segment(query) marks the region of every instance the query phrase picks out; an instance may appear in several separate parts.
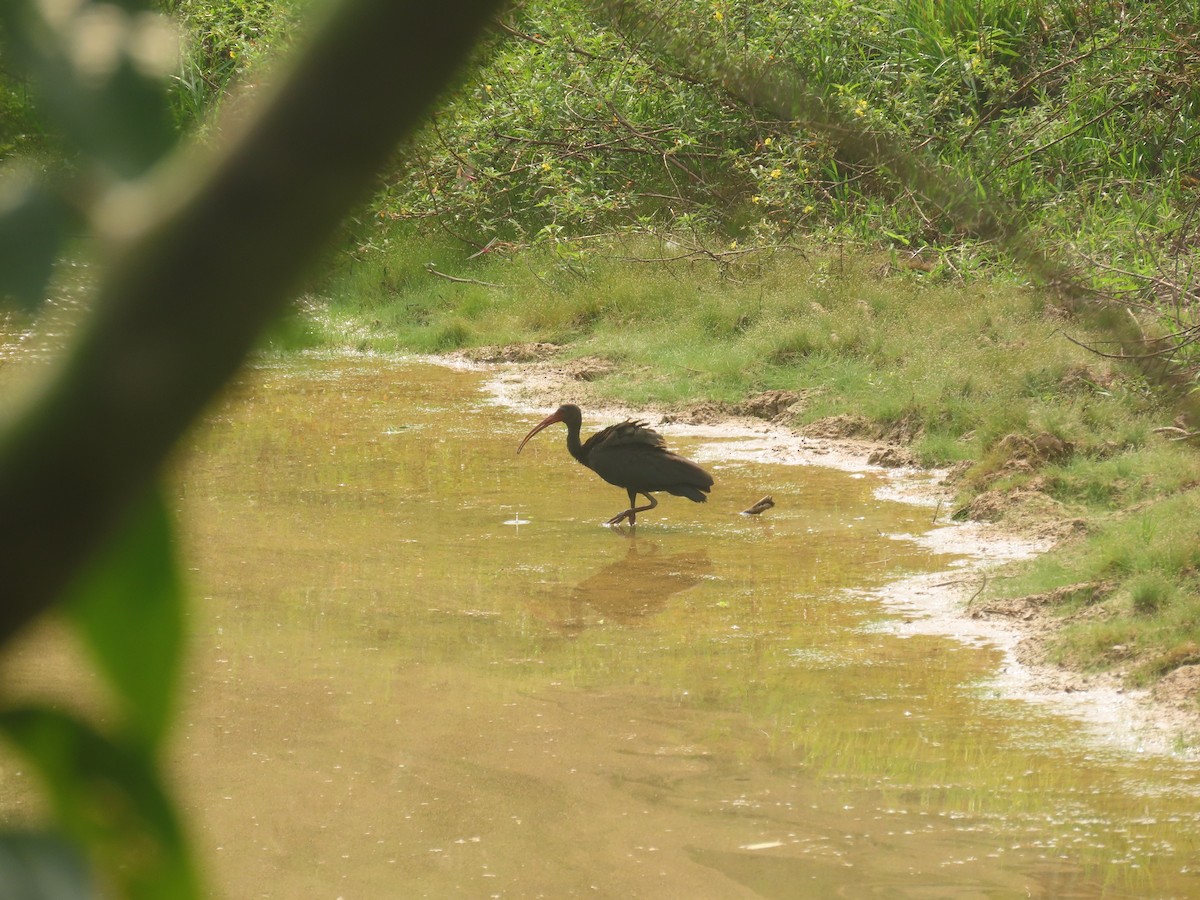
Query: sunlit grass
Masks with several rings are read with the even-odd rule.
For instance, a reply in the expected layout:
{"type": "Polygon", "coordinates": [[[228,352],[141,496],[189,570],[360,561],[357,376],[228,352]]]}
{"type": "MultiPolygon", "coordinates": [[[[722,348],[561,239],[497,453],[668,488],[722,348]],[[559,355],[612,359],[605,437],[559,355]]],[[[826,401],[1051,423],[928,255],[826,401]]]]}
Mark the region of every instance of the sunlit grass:
{"type": "Polygon", "coordinates": [[[1043,592],[1078,582],[1107,583],[1110,589],[1089,609],[1078,599],[1066,603],[1057,611],[1068,619],[1052,644],[1052,659],[1078,668],[1100,670],[1116,667],[1129,674],[1135,683],[1143,683],[1165,674],[1177,665],[1200,661],[1194,650],[1200,638],[1200,498],[1193,489],[1175,493],[1168,491],[1128,513],[1116,513],[1084,542],[1079,542],[1034,561],[1023,572],[1000,584],[1004,593],[1014,595],[1043,592]]]}
{"type": "MultiPolygon", "coordinates": [[[[351,349],[441,352],[486,344],[539,341],[569,344],[568,354],[600,356],[615,363],[614,374],[595,385],[615,399],[631,402],[682,403],[698,400],[736,401],[761,390],[794,390],[806,399],[795,424],[846,413],[863,416],[884,431],[902,421],[917,435],[915,451],[932,465],[982,455],[1008,433],[1045,431],[1073,444],[1083,460],[1142,445],[1150,431],[1143,412],[1152,405],[1128,376],[1113,377],[1100,360],[1058,335],[1037,293],[1017,284],[981,280],[966,284],[931,282],[919,275],[894,275],[879,257],[804,257],[797,254],[751,255],[739,263],[719,265],[707,260],[654,265],[617,259],[592,246],[566,261],[548,252],[529,251],[516,259],[492,254],[470,260],[463,250],[426,237],[395,234],[362,259],[344,264],[324,287],[334,314],[361,323],[351,349]]],[[[1055,488],[1066,499],[1086,499],[1077,471],[1061,474],[1055,488]]]]}

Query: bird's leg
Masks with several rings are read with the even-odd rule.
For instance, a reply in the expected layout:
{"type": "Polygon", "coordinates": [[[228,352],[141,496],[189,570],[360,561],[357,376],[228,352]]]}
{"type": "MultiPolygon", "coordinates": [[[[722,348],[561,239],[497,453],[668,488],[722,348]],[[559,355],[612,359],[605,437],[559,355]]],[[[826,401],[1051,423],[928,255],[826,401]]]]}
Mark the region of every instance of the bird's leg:
{"type": "Polygon", "coordinates": [[[636,513],[651,510],[657,506],[657,500],[652,494],[646,493],[642,494],[650,501],[649,504],[641,507],[636,506],[636,499],[637,493],[630,488],[627,492],[629,496],[630,508],[620,513],[609,520],[606,524],[611,525],[616,525],[628,518],[631,528],[636,525],[636,513]]]}

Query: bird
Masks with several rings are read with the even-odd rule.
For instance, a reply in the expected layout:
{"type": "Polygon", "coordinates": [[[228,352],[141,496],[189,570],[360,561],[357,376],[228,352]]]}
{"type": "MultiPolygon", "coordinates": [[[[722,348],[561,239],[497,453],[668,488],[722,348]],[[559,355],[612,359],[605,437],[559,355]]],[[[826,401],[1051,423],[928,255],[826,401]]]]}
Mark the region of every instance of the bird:
{"type": "Polygon", "coordinates": [[[655,508],[658,502],[651,492],[663,491],[698,502],[705,502],[714,482],[712,476],[696,464],[669,451],[662,437],[642,421],[628,420],[605,428],[581,443],[582,412],[575,404],[563,404],[530,431],[516,448],[518,454],[535,434],[550,425],[561,422],[567,426],[567,448],[573,457],[608,483],[626,489],[630,507],[605,522],[612,527],[626,520],[635,527],[637,514],[655,508]],[[639,493],[649,501],[648,505],[636,506],[639,493]]]}

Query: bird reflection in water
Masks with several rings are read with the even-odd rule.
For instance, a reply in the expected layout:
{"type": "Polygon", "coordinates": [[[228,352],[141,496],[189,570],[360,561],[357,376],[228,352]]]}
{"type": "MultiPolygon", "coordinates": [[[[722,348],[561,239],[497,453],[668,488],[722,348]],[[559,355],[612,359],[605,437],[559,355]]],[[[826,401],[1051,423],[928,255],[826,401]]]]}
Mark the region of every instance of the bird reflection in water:
{"type": "Polygon", "coordinates": [[[567,590],[565,608],[560,597],[543,608],[540,616],[565,633],[578,634],[588,627],[604,624],[634,625],[664,610],[672,596],[688,589],[713,575],[713,566],[705,550],[667,554],[659,552],[658,545],[631,540],[624,557],[605,566],[567,590]]]}

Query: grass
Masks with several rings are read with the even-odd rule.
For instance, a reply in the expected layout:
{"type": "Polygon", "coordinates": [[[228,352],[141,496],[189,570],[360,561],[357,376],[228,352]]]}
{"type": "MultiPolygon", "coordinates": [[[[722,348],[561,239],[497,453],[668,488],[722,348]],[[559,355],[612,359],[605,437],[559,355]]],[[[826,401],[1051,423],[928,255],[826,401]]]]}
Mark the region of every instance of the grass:
{"type": "MultiPolygon", "coordinates": [[[[884,256],[810,258],[790,252],[747,254],[735,263],[707,260],[655,265],[621,259],[650,250],[641,246],[591,247],[565,262],[549,251],[527,250],[517,257],[468,260],[462,250],[428,239],[405,240],[395,233],[377,240],[374,252],[337,270],[321,290],[330,297],[334,317],[368,325],[348,342],[360,350],[438,352],[485,344],[544,341],[567,344],[571,354],[602,356],[620,365],[599,387],[614,398],[633,403],[683,403],[696,400],[736,401],[756,392],[778,389],[803,391],[809,400],[798,424],[853,410],[885,429],[906,421],[921,433],[913,449],[930,465],[978,458],[1008,433],[1048,431],[1071,439],[1084,457],[1143,442],[1152,424],[1139,416],[1155,406],[1133,377],[1113,377],[1098,359],[1062,338],[1039,295],[1016,282],[980,279],[967,284],[938,281],[922,274],[893,272],[884,256]],[[430,263],[439,272],[500,287],[450,281],[429,273],[430,263]]],[[[1062,493],[1080,490],[1064,475],[1062,493]]]]}
{"type": "Polygon", "coordinates": [[[1180,665],[1200,663],[1200,523],[1200,500],[1193,482],[1178,483],[1182,467],[1193,462],[1187,458],[1171,460],[1159,470],[1150,465],[1141,452],[1131,456],[1143,466],[1136,489],[1141,500],[1131,508],[1123,504],[1104,503],[1112,511],[1105,517],[1096,510],[1091,534],[1033,562],[1000,584],[1001,592],[1011,595],[1041,592],[1081,581],[1105,585],[1094,597],[1066,602],[1059,610],[1065,620],[1050,648],[1051,658],[1062,664],[1087,671],[1119,670],[1135,685],[1147,685],[1180,665]]]}

